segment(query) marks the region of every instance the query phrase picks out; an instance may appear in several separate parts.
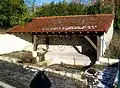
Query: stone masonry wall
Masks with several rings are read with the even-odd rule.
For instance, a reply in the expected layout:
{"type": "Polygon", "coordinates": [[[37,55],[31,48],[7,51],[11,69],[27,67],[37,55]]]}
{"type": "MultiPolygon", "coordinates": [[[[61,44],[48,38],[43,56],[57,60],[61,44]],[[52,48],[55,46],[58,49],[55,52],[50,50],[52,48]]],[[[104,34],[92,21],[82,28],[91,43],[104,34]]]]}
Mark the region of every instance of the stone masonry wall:
{"type": "MultiPolygon", "coordinates": [[[[64,55],[65,57],[67,56],[71,56],[72,59],[74,55],[77,54],[77,55],[82,53],[86,55],[91,58],[92,57],[90,56],[95,57],[96,53],[95,55],[96,52],[92,46],[90,45],[88,41],[81,36],[77,36],[73,35],[72,36],[68,35],[55,35],[51,36],[42,35],[38,36],[38,41],[37,39],[38,45],[37,50],[40,54],[53,53],[59,53],[60,51],[60,56],[64,55]]],[[[26,50],[29,51],[33,51],[33,43],[32,45],[33,39],[31,34],[14,34],[16,35],[10,34],[0,34],[0,42],[1,40],[0,47],[0,54],[10,53],[16,51],[26,50]]],[[[92,37],[90,38],[96,41],[96,39],[92,37]]]]}
{"type": "MultiPolygon", "coordinates": [[[[64,35],[66,36],[62,35],[47,36],[43,35],[45,36],[39,36],[38,41],[38,51],[42,53],[46,52],[44,51],[51,52],[56,52],[54,53],[59,52],[63,53],[62,52],[64,53],[65,52],[73,53],[71,52],[82,53],[90,57],[96,57],[96,51],[84,37],[80,36],[72,35],[73,36],[69,35],[64,35]]],[[[96,44],[96,37],[95,36],[91,37],[92,41],[93,39],[96,44]]]]}

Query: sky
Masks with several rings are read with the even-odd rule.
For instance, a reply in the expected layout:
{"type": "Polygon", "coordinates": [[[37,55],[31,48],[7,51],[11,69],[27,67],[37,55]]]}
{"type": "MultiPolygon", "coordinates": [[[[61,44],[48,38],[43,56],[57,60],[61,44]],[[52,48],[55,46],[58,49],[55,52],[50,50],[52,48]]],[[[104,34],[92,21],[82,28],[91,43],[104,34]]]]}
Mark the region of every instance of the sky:
{"type": "Polygon", "coordinates": [[[36,4],[39,5],[46,3],[53,2],[51,1],[57,2],[64,1],[62,0],[36,0],[36,4]]]}
{"type": "MultiPolygon", "coordinates": [[[[61,1],[62,2],[64,0],[29,0],[31,1],[35,1],[36,6],[37,5],[41,5],[47,3],[49,3],[53,1],[56,2],[60,2],[61,1]]],[[[82,2],[80,3],[86,4],[92,1],[97,1],[95,0],[79,0],[82,2]]],[[[73,1],[71,0],[65,0],[68,2],[73,1]]]]}

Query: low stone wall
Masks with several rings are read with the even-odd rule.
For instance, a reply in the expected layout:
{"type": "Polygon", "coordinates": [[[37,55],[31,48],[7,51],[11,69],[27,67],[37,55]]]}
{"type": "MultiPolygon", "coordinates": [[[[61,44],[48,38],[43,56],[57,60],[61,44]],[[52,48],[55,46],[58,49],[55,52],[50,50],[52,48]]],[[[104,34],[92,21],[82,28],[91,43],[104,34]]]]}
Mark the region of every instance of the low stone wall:
{"type": "MultiPolygon", "coordinates": [[[[21,50],[30,50],[29,48],[32,47],[32,43],[29,42],[19,37],[11,34],[0,34],[0,54],[5,54],[6,53],[14,52],[14,51],[21,51],[21,50]]],[[[27,35],[28,36],[28,35],[27,35]]],[[[26,36],[25,37],[26,37],[26,36]]],[[[32,50],[32,49],[31,50],[32,50]]]]}

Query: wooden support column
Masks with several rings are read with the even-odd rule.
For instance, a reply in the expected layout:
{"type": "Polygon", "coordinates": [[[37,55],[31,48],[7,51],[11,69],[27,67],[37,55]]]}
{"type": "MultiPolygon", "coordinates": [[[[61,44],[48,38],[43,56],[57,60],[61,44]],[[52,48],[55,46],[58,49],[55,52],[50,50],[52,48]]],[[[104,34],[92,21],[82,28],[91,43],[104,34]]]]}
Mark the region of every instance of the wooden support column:
{"type": "Polygon", "coordinates": [[[92,45],[95,50],[98,50],[96,45],[95,44],[88,36],[84,36],[85,39],[92,45]]]}
{"type": "Polygon", "coordinates": [[[97,36],[97,61],[99,61],[100,53],[101,43],[100,36],[97,36]]]}
{"type": "Polygon", "coordinates": [[[40,59],[38,55],[37,48],[37,44],[38,46],[37,41],[37,35],[33,35],[33,54],[32,52],[34,58],[35,57],[36,58],[36,62],[39,63],[40,61],[40,59]]]}
{"type": "Polygon", "coordinates": [[[94,43],[88,36],[84,36],[84,37],[94,48],[97,52],[97,60],[99,61],[100,54],[100,50],[101,46],[100,47],[101,43],[100,40],[100,36],[97,36],[97,44],[94,43]]]}
{"type": "Polygon", "coordinates": [[[33,51],[37,51],[37,36],[35,35],[33,35],[33,51]]]}

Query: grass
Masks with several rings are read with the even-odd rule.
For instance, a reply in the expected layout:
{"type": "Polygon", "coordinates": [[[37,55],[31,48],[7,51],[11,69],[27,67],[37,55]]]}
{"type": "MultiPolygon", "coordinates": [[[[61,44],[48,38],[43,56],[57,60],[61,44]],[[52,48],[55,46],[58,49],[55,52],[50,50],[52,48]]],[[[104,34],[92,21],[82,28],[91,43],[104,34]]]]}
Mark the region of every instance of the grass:
{"type": "MultiPolygon", "coordinates": [[[[62,64],[54,64],[48,67],[57,71],[64,71],[70,69],[72,70],[85,71],[85,67],[84,69],[85,66],[77,65],[73,65],[61,63],[62,64]]],[[[107,66],[105,65],[96,65],[96,64],[91,67],[94,68],[98,70],[102,70],[107,66]]]]}
{"type": "Polygon", "coordinates": [[[107,65],[95,65],[97,64],[93,65],[93,68],[95,68],[99,70],[103,70],[106,66],[107,65]]]}
{"type": "MultiPolygon", "coordinates": [[[[17,58],[21,60],[23,63],[27,63],[36,65],[41,67],[42,66],[46,67],[47,66],[47,62],[46,61],[38,63],[36,63],[35,59],[32,55],[32,52],[26,51],[16,51],[18,52],[14,52],[6,54],[1,55],[1,56],[5,56],[13,58],[17,58]]],[[[79,65],[73,65],[61,63],[62,64],[55,64],[48,66],[48,67],[57,71],[61,71],[70,69],[71,70],[85,71],[85,66],[79,65]]],[[[101,65],[103,64],[100,65],[96,65],[96,64],[91,67],[99,70],[103,70],[104,69],[106,65],[101,65]]]]}
{"type": "MultiPolygon", "coordinates": [[[[0,55],[2,56],[6,56],[14,58],[18,58],[19,59],[24,63],[36,64],[35,59],[32,55],[32,53],[28,51],[16,51],[18,52],[14,52],[6,54],[0,55]]],[[[69,69],[76,70],[85,71],[85,70],[84,66],[78,65],[73,65],[61,63],[62,64],[54,64],[49,66],[51,68],[57,70],[62,70],[69,69]]],[[[91,67],[99,70],[103,70],[105,66],[106,65],[94,65],[91,67]]],[[[46,62],[39,62],[43,64],[41,64],[37,63],[41,66],[43,65],[46,66],[48,66],[46,64],[48,63],[46,62]]]]}
{"type": "Polygon", "coordinates": [[[7,53],[9,54],[4,54],[0,55],[1,56],[5,56],[9,57],[16,58],[20,59],[21,62],[26,63],[36,63],[36,61],[34,57],[32,56],[32,52],[26,51],[15,51],[17,52],[7,53]]]}

